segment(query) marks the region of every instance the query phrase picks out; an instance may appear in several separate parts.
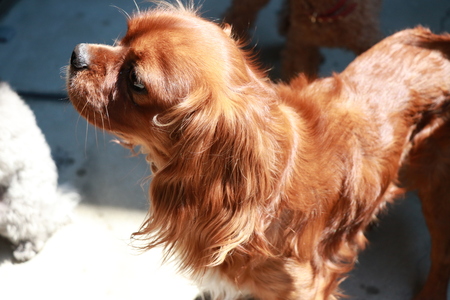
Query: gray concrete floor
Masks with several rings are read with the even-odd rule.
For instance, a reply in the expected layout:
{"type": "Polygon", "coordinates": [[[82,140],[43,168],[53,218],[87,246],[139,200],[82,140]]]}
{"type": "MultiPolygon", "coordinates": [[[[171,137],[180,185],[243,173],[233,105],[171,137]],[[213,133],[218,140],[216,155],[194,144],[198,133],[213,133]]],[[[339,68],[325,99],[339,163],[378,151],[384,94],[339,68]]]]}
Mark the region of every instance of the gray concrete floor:
{"type": "MultiPolygon", "coordinates": [[[[160,265],[161,253],[158,249],[140,255],[130,245],[129,235],[138,229],[145,215],[147,207],[146,188],[148,184],[145,179],[150,174],[142,157],[131,157],[129,151],[111,142],[113,137],[86,124],[85,120],[79,117],[65,97],[64,66],[68,63],[73,47],[79,42],[111,43],[126,32],[125,18],[115,6],[131,13],[134,9],[133,0],[77,0],[19,0],[7,11],[0,12],[0,27],[8,29],[11,34],[5,43],[0,43],[0,77],[22,93],[36,115],[39,125],[45,134],[59,168],[61,182],[69,182],[79,189],[84,199],[76,210],[74,221],[55,235],[37,257],[27,263],[15,264],[11,261],[10,244],[0,239],[0,299],[27,299],[37,297],[48,299],[193,299],[198,291],[186,280],[177,274],[172,266],[160,265]]],[[[360,257],[359,263],[341,287],[354,299],[380,300],[409,299],[421,287],[429,266],[430,241],[420,210],[420,203],[413,193],[404,200],[397,202],[381,220],[379,225],[369,232],[370,246],[360,257]]],[[[382,30],[387,35],[404,28],[420,24],[429,27],[435,32],[450,31],[450,0],[385,0],[381,17],[382,30]]],[[[261,14],[254,36],[266,64],[275,66],[275,75],[278,65],[278,52],[283,42],[276,29],[276,16],[281,0],[275,0],[261,14]]],[[[326,60],[320,72],[324,77],[334,71],[341,71],[353,58],[352,54],[342,50],[324,49],[326,60]]],[[[229,5],[229,0],[203,0],[203,16],[218,20],[229,5]]]]}

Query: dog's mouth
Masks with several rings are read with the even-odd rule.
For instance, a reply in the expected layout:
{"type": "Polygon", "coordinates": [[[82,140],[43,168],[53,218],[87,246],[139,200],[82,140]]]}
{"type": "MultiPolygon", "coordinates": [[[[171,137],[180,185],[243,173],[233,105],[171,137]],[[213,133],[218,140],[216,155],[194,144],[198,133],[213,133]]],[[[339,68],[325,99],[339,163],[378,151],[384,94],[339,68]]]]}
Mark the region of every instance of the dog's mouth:
{"type": "Polygon", "coordinates": [[[67,88],[71,102],[81,115],[89,119],[89,115],[92,110],[96,110],[96,101],[92,101],[95,96],[95,90],[94,84],[89,77],[90,77],[89,63],[86,44],[81,44],[76,46],[72,53],[67,75],[67,88]],[[88,88],[90,84],[93,88],[88,88]]]}

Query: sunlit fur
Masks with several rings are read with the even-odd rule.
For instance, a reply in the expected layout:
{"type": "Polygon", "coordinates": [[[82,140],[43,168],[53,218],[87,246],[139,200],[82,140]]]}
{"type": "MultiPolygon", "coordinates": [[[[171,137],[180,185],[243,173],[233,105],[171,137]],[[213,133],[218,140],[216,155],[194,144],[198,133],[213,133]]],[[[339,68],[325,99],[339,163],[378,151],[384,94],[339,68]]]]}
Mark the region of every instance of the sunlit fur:
{"type": "MultiPolygon", "coordinates": [[[[341,74],[311,82],[301,75],[288,85],[271,83],[231,36],[229,26],[222,27],[201,18],[192,9],[162,4],[158,9],[136,14],[128,20],[128,32],[116,46],[87,45],[84,52],[75,57],[87,62],[88,68],[77,69],[73,61],[68,74],[68,90],[72,103],[89,122],[119,136],[127,147],[140,146],[154,172],[150,187],[151,208],[142,227],[133,237],[145,242],[145,250],[162,244],[168,257],[177,257],[181,271],[191,275],[215,299],[237,299],[250,295],[260,299],[334,299],[339,296],[338,283],[354,265],[358,251],[364,248],[366,241],[363,231],[385,204],[407,189],[420,188],[433,239],[449,247],[449,189],[450,143],[448,125],[450,93],[450,35],[434,35],[424,28],[402,31],[386,39],[358,58],[341,74]]],[[[433,268],[422,299],[444,299],[449,273],[450,254],[440,245],[433,248],[433,268]]]]}

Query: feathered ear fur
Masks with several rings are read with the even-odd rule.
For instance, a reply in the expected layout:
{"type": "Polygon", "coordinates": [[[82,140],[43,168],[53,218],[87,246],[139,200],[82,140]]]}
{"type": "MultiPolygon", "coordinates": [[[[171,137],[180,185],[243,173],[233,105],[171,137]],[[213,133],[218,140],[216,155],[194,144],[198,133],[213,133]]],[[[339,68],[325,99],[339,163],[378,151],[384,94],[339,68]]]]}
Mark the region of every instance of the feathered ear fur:
{"type": "Polygon", "coordinates": [[[273,111],[277,109],[269,94],[261,94],[261,86],[253,91],[248,90],[253,88],[248,84],[245,91],[219,95],[204,91],[191,94],[189,98],[167,113],[158,117],[159,126],[164,127],[168,138],[173,140],[170,161],[155,174],[150,186],[151,208],[147,219],[136,236],[144,237],[148,243],[145,250],[162,244],[166,249],[167,256],[174,255],[180,258],[181,270],[198,272],[206,267],[221,264],[231,251],[257,251],[270,255],[270,247],[264,239],[263,235],[273,211],[270,206],[277,202],[272,199],[277,197],[279,189],[280,164],[284,157],[280,150],[280,134],[272,132],[275,128],[283,126],[283,122],[275,121],[273,111]],[[279,125],[268,124],[272,121],[279,125]]]}

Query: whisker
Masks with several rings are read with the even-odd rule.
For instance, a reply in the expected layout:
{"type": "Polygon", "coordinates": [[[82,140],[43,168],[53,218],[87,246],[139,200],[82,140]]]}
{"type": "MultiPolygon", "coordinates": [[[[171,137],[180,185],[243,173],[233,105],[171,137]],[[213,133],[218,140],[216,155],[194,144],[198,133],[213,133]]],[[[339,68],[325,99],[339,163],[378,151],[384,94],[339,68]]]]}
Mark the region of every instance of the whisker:
{"type": "Polygon", "coordinates": [[[119,38],[120,34],[116,39],[113,40],[113,47],[116,47],[118,44],[120,40],[120,36],[119,38]]]}
{"type": "Polygon", "coordinates": [[[109,112],[106,108],[105,112],[106,110],[106,115],[108,123],[108,128],[112,128],[111,127],[110,119],[109,112]]]}
{"type": "MultiPolygon", "coordinates": [[[[85,157],[87,154],[87,145],[88,135],[89,119],[87,115],[86,118],[86,123],[85,134],[84,147],[85,157]]],[[[86,110],[87,106],[87,102],[86,102],[80,112],[76,123],[75,130],[76,134],[78,132],[79,124],[81,118],[84,114],[82,113],[86,110]]],[[[78,135],[76,135],[77,142],[79,143],[78,139],[78,135]]]]}
{"type": "Polygon", "coordinates": [[[62,66],[60,69],[60,78],[64,80],[67,78],[68,78],[68,73],[69,67],[67,64],[66,66],[62,66]]]}
{"type": "MultiPolygon", "coordinates": [[[[85,140],[85,155],[87,155],[87,152],[88,136],[90,124],[90,120],[88,116],[89,116],[88,114],[84,114],[82,115],[86,115],[86,123],[85,140]]],[[[86,110],[88,109],[88,102],[86,102],[82,110],[82,113],[86,110]]],[[[95,120],[96,113],[94,110],[94,122],[95,120]]],[[[95,127],[94,125],[94,129],[95,131],[95,127]]],[[[94,123],[95,125],[95,122],[94,123]]]]}
{"type": "MultiPolygon", "coordinates": [[[[105,119],[103,115],[103,113],[101,117],[102,128],[103,142],[105,146],[106,142],[106,137],[107,129],[105,127],[105,119]]],[[[105,114],[108,120],[109,120],[108,110],[105,107],[105,114]]]]}
{"type": "MultiPolygon", "coordinates": [[[[98,150],[98,139],[97,130],[97,126],[94,125],[95,140],[97,148],[98,150]]],[[[97,124],[97,112],[95,112],[94,115],[94,124],[97,124]]]]}
{"type": "Polygon", "coordinates": [[[87,143],[88,139],[89,125],[89,120],[90,119],[86,118],[86,122],[85,137],[84,148],[85,156],[87,156],[87,143]]]}
{"type": "Polygon", "coordinates": [[[127,18],[127,20],[131,19],[131,16],[123,9],[115,5],[111,5],[111,7],[115,8],[127,18]]]}
{"type": "Polygon", "coordinates": [[[141,13],[140,8],[137,3],[136,0],[133,0],[134,3],[137,11],[137,13],[141,13]]]}

